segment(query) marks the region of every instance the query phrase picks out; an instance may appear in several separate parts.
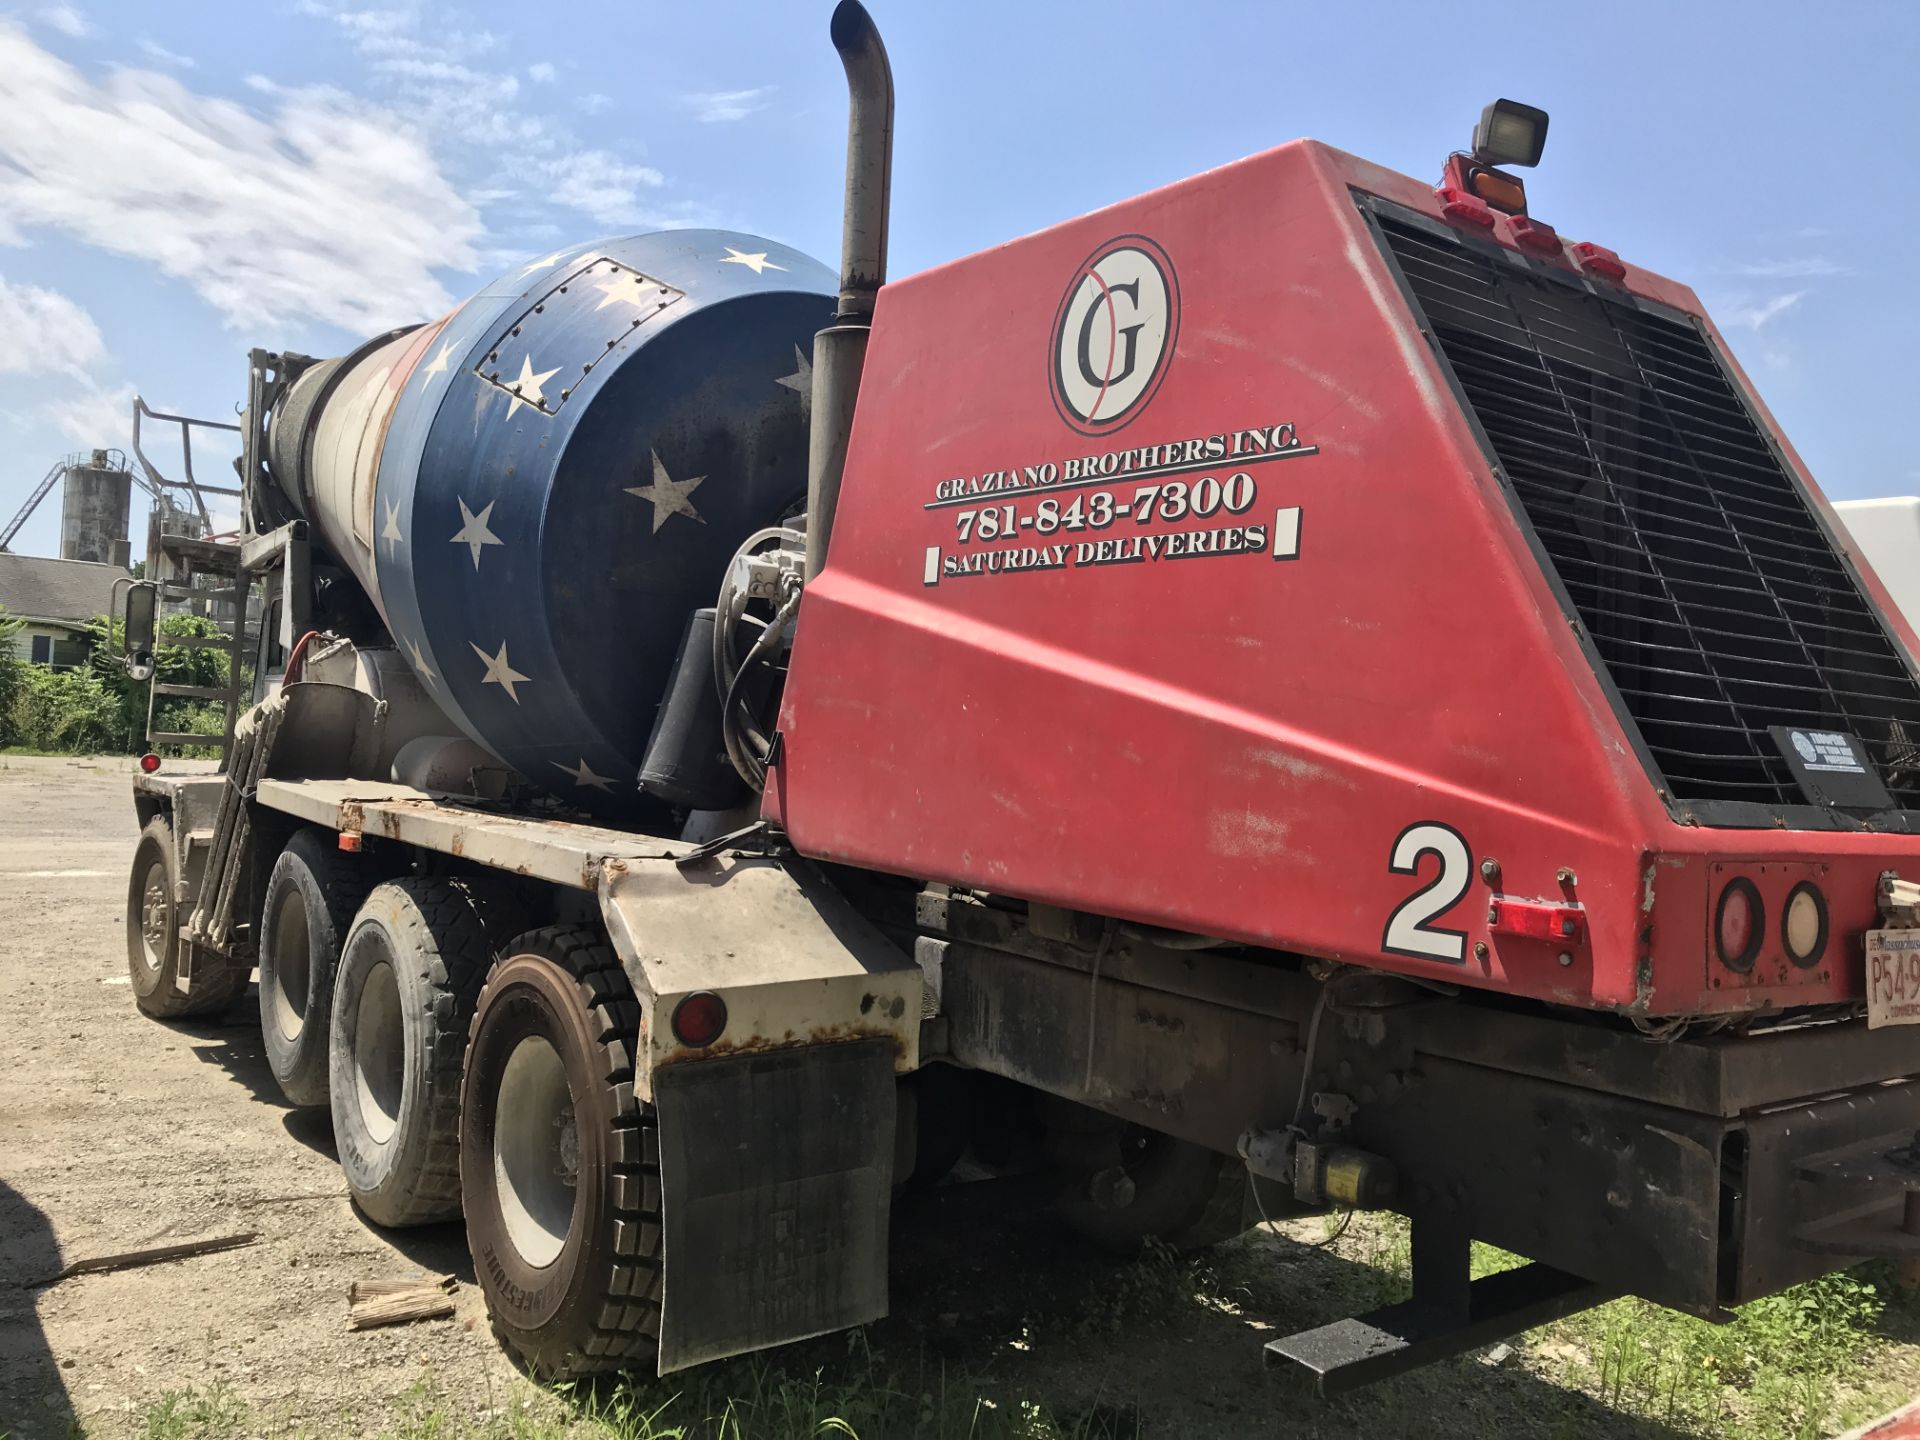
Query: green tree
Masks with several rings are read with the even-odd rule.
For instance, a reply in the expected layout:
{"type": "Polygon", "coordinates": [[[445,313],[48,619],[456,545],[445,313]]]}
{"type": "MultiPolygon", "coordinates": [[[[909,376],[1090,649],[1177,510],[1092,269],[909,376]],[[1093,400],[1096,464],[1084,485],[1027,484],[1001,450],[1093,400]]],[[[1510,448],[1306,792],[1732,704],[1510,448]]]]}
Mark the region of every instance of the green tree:
{"type": "MultiPolygon", "coordinates": [[[[145,744],[150,681],[132,681],[118,657],[123,636],[120,624],[98,616],[85,630],[90,649],[88,664],[61,673],[20,660],[12,651],[21,624],[0,612],[0,745],[59,753],[137,753],[145,744]]],[[[165,639],[219,634],[213,621],[191,615],[171,615],[160,621],[154,676],[169,683],[209,688],[225,685],[228,659],[218,650],[165,644],[165,639]]],[[[225,715],[219,703],[185,697],[162,698],[156,728],[180,733],[218,734],[225,715]]]]}
{"type": "MultiPolygon", "coordinates": [[[[145,741],[150,681],[133,681],[120,660],[124,641],[123,624],[98,616],[88,625],[87,636],[91,648],[88,673],[115,700],[127,751],[137,751],[145,741]]],[[[166,638],[207,637],[221,634],[220,627],[208,618],[185,614],[164,615],[159,622],[153,678],[166,683],[199,687],[224,686],[229,668],[226,656],[217,650],[165,644],[166,638]]],[[[154,728],[181,733],[218,733],[224,716],[218,706],[185,698],[162,698],[154,728]]]]}
{"type": "Polygon", "coordinates": [[[12,716],[15,700],[25,678],[25,664],[16,655],[16,639],[25,622],[7,616],[4,606],[0,608],[0,748],[19,744],[15,736],[12,716]]]}
{"type": "Polygon", "coordinates": [[[9,707],[13,743],[38,751],[61,753],[99,753],[129,749],[128,736],[116,699],[83,668],[57,672],[43,666],[28,665],[9,707]]]}

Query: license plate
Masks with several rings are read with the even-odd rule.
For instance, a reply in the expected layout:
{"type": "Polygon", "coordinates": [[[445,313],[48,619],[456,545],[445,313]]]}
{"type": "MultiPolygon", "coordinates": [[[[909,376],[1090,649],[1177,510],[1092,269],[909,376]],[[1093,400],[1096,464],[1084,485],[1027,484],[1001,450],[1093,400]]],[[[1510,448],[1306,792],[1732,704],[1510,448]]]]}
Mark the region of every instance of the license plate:
{"type": "Polygon", "coordinates": [[[1868,986],[1868,1028],[1920,1023],[1920,930],[1874,930],[1866,934],[1866,967],[1868,986]]]}

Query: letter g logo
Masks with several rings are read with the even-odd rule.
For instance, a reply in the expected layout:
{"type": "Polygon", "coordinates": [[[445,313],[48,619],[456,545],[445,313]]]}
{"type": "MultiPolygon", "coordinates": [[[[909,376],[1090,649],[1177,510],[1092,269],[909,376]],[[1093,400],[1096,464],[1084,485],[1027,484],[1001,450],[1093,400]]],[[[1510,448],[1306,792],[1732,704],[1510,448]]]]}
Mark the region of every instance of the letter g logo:
{"type": "Polygon", "coordinates": [[[1050,357],[1050,386],[1057,409],[1067,424],[1084,435],[1101,435],[1122,427],[1153,395],[1172,355],[1179,325],[1178,280],[1164,249],[1143,236],[1118,236],[1100,247],[1077,269],[1057,312],[1050,357]]]}

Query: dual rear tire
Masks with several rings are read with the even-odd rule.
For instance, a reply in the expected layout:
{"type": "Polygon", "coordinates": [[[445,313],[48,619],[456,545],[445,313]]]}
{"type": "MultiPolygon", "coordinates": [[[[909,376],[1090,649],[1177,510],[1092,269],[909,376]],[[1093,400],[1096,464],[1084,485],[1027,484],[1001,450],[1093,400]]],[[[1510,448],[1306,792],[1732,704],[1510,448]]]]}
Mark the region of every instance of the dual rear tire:
{"type": "Polygon", "coordinates": [[[328,1033],[331,1107],[337,1152],[354,1204],[376,1224],[399,1227],[453,1218],[460,1213],[459,1130],[460,1075],[467,1028],[494,952],[466,892],[449,881],[413,877],[381,883],[368,894],[351,926],[334,980],[328,1033]]]}
{"type": "Polygon", "coordinates": [[[330,1103],[338,1158],[354,1205],[374,1223],[397,1228],[465,1216],[477,1276],[501,1343],[530,1371],[550,1379],[647,1365],[657,1349],[661,1295],[659,1159],[651,1112],[632,1092],[639,1011],[619,962],[596,930],[557,926],[510,938],[503,932],[523,914],[512,902],[451,880],[410,877],[373,885],[364,868],[328,848],[319,832],[303,832],[283,852],[269,882],[262,924],[261,1018],[269,1057],[282,1088],[296,1104],[330,1103]]]}
{"type": "Polygon", "coordinates": [[[275,862],[265,889],[260,923],[258,996],[264,1048],[269,1067],[287,1100],[296,1107],[317,1107],[329,1104],[330,1024],[337,961],[352,923],[374,882],[365,860],[338,852],[326,831],[304,829],[296,833],[275,862]]]}

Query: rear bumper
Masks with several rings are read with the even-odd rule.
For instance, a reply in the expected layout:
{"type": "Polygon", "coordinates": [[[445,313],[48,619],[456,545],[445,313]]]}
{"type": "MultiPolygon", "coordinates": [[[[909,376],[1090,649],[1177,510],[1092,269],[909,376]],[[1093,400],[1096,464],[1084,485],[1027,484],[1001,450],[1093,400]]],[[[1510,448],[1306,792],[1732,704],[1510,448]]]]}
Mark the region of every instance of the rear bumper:
{"type": "Polygon", "coordinates": [[[1747,1117],[1735,1138],[1735,1167],[1722,1195],[1728,1230],[1726,1304],[1738,1304],[1862,1258],[1920,1256],[1920,1234],[1905,1229],[1906,1196],[1920,1185],[1913,1147],[1920,1120],[1920,1081],[1911,1080],[1852,1091],[1807,1103],[1774,1108],[1747,1117]]]}
{"type": "Polygon", "coordinates": [[[954,901],[935,917],[949,938],[921,943],[952,1057],[1228,1154],[1245,1131],[1280,1132],[1293,1123],[1304,1067],[1310,1124],[1339,1125],[1339,1140],[1390,1160],[1400,1179],[1392,1208],[1467,1228],[1472,1237],[1604,1285],[1704,1316],[1873,1254],[1904,1254],[1913,1242],[1900,1232],[1908,1177],[1888,1156],[1912,1143],[1920,1118],[1920,1026],[1870,1031],[1858,1020],[1659,1042],[1606,1019],[1459,999],[1330,1009],[1313,1032],[1320,985],[1273,958],[1165,952],[1122,939],[1101,956],[1023,934],[996,912],[954,901]]]}

